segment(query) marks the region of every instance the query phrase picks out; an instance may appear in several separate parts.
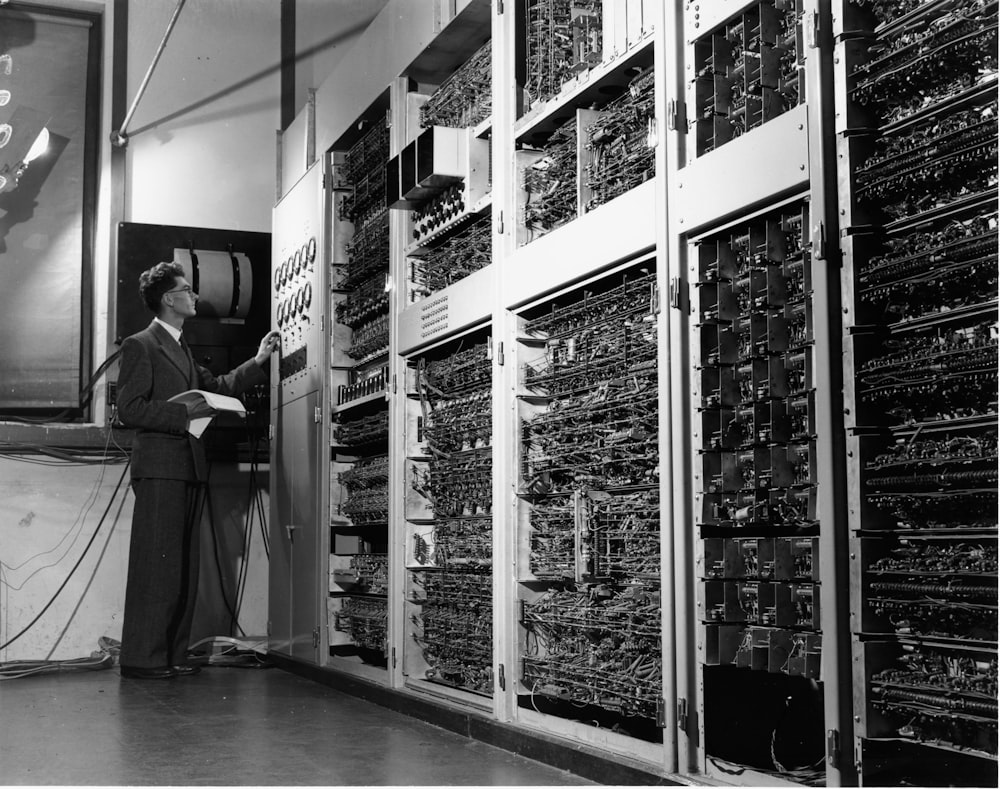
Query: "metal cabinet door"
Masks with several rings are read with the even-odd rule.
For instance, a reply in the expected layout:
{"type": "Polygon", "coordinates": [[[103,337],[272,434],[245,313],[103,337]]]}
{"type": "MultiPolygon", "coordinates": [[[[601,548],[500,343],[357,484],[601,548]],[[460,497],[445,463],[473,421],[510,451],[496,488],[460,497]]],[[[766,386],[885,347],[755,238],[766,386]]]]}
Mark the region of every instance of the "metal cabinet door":
{"type": "Polygon", "coordinates": [[[277,413],[277,462],[272,470],[275,488],[271,533],[270,584],[271,649],[308,662],[318,662],[319,590],[323,588],[319,561],[321,539],[319,509],[319,426],[312,419],[320,393],[312,393],[287,405],[277,413]]]}

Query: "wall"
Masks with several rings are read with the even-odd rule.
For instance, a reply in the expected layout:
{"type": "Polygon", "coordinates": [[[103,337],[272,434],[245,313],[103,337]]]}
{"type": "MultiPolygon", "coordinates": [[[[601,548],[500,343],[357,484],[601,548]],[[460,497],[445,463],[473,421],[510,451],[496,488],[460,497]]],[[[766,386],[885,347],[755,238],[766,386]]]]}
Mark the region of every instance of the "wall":
{"type": "MultiPolygon", "coordinates": [[[[128,128],[127,195],[128,221],[175,225],[269,231],[275,172],[274,134],[279,125],[280,57],[280,7],[274,0],[216,0],[187,3],[182,9],[168,43],[128,128]]],[[[145,0],[130,4],[128,97],[132,98],[176,6],[175,0],[145,0]]]]}
{"type": "Polygon", "coordinates": [[[67,465],[38,466],[34,461],[0,455],[0,559],[3,563],[0,590],[0,644],[14,637],[38,615],[79,560],[80,565],[49,610],[19,639],[0,654],[0,660],[84,657],[97,648],[100,635],[120,638],[132,497],[126,494],[127,479],[116,493],[116,485],[122,477],[122,465],[71,466],[67,465]],[[92,539],[93,545],[81,561],[85,546],[92,539]],[[102,514],[111,507],[100,529],[102,514]]]}
{"type": "Polygon", "coordinates": [[[295,105],[298,110],[306,103],[308,89],[317,87],[334,69],[362,32],[386,4],[389,0],[370,0],[360,3],[355,0],[296,0],[296,20],[295,105]]]}

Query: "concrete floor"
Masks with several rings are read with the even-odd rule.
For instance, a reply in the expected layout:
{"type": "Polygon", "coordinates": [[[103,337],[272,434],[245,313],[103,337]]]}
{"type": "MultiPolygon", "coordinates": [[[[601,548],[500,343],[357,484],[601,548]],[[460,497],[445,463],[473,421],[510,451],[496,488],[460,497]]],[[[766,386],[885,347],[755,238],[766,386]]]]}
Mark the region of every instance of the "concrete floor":
{"type": "Polygon", "coordinates": [[[576,786],[593,784],[575,775],[450,732],[277,669],[207,667],[198,676],[161,681],[120,680],[118,670],[56,674],[0,682],[0,785],[314,785],[337,786],[382,785],[488,786],[495,785],[576,786]]]}

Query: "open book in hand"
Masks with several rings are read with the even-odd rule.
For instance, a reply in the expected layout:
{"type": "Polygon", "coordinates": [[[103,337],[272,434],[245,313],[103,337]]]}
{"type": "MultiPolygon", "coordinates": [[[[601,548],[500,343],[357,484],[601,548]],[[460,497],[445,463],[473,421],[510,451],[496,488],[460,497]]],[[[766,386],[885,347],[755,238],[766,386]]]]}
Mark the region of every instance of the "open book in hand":
{"type": "MultiPolygon", "coordinates": [[[[168,399],[172,402],[178,402],[186,405],[191,404],[204,403],[216,411],[228,411],[245,417],[246,411],[242,402],[236,398],[206,391],[194,389],[185,391],[168,399]]],[[[211,422],[215,415],[194,418],[189,420],[188,432],[196,437],[200,437],[211,422]]]]}

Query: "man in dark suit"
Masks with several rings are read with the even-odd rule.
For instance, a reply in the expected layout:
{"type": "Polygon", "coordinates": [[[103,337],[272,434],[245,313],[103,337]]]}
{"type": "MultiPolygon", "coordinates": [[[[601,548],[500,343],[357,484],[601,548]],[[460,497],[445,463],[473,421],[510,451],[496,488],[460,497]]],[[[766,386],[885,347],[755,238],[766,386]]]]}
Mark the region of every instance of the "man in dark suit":
{"type": "Polygon", "coordinates": [[[135,494],[120,661],[123,678],[164,679],[197,673],[198,667],[187,663],[187,650],[197,590],[198,568],[198,521],[208,466],[202,441],[188,433],[190,420],[215,413],[206,403],[187,406],[168,399],[192,388],[236,397],[249,387],[269,381],[265,366],[279,342],[279,332],[268,332],[254,357],[220,378],[195,362],[181,332],[186,319],[196,316],[197,296],[186,279],[183,268],[178,263],[159,263],[140,275],[140,296],[156,317],[148,327],[122,341],[117,410],[124,425],[135,429],[131,463],[132,486],[135,494]]]}

